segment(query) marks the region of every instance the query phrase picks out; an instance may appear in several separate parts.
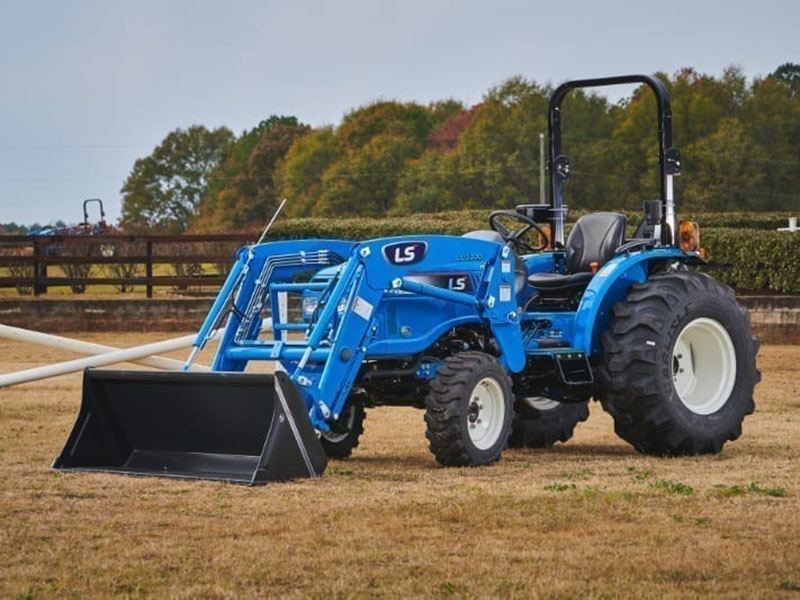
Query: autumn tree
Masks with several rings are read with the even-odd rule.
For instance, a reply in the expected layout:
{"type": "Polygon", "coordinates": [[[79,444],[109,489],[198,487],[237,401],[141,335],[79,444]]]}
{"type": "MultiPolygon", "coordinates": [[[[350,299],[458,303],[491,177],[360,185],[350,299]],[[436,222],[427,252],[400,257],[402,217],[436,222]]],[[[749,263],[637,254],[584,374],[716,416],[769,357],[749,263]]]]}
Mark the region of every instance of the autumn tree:
{"type": "Polygon", "coordinates": [[[745,127],[735,117],[726,120],[711,134],[686,147],[683,154],[686,167],[683,193],[679,201],[685,200],[686,208],[693,211],[757,210],[762,207],[760,191],[765,183],[763,164],[766,155],[750,136],[745,127]]]}
{"type": "MultiPolygon", "coordinates": [[[[281,197],[289,198],[289,216],[320,216],[404,214],[468,208],[499,208],[540,201],[539,136],[547,131],[547,107],[552,88],[521,77],[512,77],[489,89],[480,103],[468,109],[452,99],[426,104],[382,100],[348,111],[339,125],[311,129],[293,117],[272,116],[231,143],[230,131],[195,129],[173,132],[149,158],[138,161],[125,186],[124,220],[130,226],[180,230],[188,223],[199,229],[234,229],[261,226],[281,197]]],[[[715,77],[687,67],[671,75],[656,73],[671,94],[675,145],[683,151],[683,176],[676,181],[680,210],[769,210],[797,208],[800,175],[800,65],[785,62],[770,75],[748,80],[740,67],[731,66],[715,77]]],[[[639,86],[627,97],[612,103],[602,90],[575,90],[563,101],[563,149],[573,166],[566,190],[569,207],[581,209],[640,209],[642,202],[659,194],[656,101],[647,86],[639,86]]]]}
{"type": "Polygon", "coordinates": [[[790,90],[790,94],[793,98],[797,93],[800,88],[800,64],[792,63],[785,63],[781,65],[773,72],[772,77],[784,84],[790,90]]]}
{"type": "Polygon", "coordinates": [[[758,192],[758,207],[763,210],[773,210],[783,208],[796,208],[798,204],[798,188],[800,181],[800,95],[793,94],[784,81],[771,75],[754,81],[749,95],[741,110],[741,120],[754,143],[750,150],[758,149],[758,156],[753,157],[764,177],[764,182],[758,192]]]}
{"type": "Polygon", "coordinates": [[[452,99],[425,106],[415,103],[402,103],[394,101],[377,101],[349,112],[337,129],[323,129],[308,137],[298,141],[288,152],[279,170],[280,192],[290,200],[292,215],[383,215],[392,209],[396,198],[398,181],[410,161],[420,156],[427,146],[430,132],[463,107],[452,99]]]}
{"type": "Polygon", "coordinates": [[[288,150],[275,177],[279,181],[280,194],[290,200],[286,209],[287,215],[297,217],[311,216],[314,212],[317,202],[322,195],[323,177],[326,171],[337,157],[337,148],[335,132],[332,127],[323,127],[297,139],[288,150]]]}
{"type": "Polygon", "coordinates": [[[197,207],[207,190],[209,173],[225,158],[233,140],[233,135],[226,127],[210,130],[202,126],[193,126],[186,129],[177,129],[167,135],[150,156],[137,160],[121,191],[123,195],[121,223],[125,229],[181,232],[186,229],[197,207]]]}
{"type": "Polygon", "coordinates": [[[210,177],[208,194],[203,200],[193,224],[198,229],[204,230],[215,229],[233,230],[262,224],[276,208],[279,201],[276,173],[278,165],[293,143],[310,132],[310,127],[299,123],[295,117],[273,116],[261,122],[256,128],[246,132],[235,142],[228,158],[213,171],[210,177]]]}
{"type": "Polygon", "coordinates": [[[544,116],[548,90],[517,76],[488,91],[481,104],[443,124],[440,130],[432,132],[426,154],[411,164],[401,180],[396,212],[418,212],[431,203],[439,209],[509,206],[535,198],[538,194],[538,162],[539,132],[546,130],[544,116]]]}

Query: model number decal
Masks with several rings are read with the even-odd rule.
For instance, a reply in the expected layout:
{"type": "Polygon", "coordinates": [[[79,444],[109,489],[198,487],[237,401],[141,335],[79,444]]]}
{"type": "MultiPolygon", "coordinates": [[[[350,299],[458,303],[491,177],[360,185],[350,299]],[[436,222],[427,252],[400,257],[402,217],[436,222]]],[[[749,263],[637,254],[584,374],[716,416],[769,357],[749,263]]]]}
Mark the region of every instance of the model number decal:
{"type": "Polygon", "coordinates": [[[483,254],[479,252],[466,252],[460,254],[456,256],[456,261],[461,262],[475,262],[484,260],[483,254]]]}

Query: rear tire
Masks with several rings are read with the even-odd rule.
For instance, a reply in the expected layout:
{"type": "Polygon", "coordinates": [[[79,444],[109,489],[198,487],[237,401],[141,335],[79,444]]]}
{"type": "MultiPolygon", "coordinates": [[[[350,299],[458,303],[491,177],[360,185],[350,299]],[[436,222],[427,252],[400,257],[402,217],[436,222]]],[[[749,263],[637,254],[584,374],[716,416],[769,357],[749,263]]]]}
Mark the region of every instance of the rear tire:
{"type": "Polygon", "coordinates": [[[513,423],[508,445],[513,448],[550,448],[557,442],[565,442],[571,438],[578,423],[587,420],[589,414],[588,401],[564,403],[542,398],[518,398],[516,403],[513,423]]]}
{"type": "Polygon", "coordinates": [[[359,403],[350,403],[332,430],[321,434],[320,441],[328,457],[336,459],[347,459],[359,444],[359,437],[364,432],[363,422],[366,417],[364,406],[359,403]],[[338,427],[339,431],[333,430],[338,427]]]}
{"type": "Polygon", "coordinates": [[[646,283],[633,286],[626,299],[613,306],[613,320],[603,336],[604,357],[599,372],[601,383],[599,396],[603,406],[613,417],[617,434],[643,453],[658,455],[690,455],[719,452],[726,441],[740,437],[743,418],[754,411],[753,390],[761,375],[756,368],[757,341],[751,334],[749,314],[736,302],[732,289],[702,273],[688,271],[654,276],[646,283]]]}
{"type": "Polygon", "coordinates": [[[489,464],[497,461],[506,445],[510,431],[513,413],[513,396],[511,379],[495,358],[482,352],[463,352],[445,359],[431,383],[427,397],[425,419],[427,426],[426,436],[430,443],[430,449],[442,466],[477,466],[489,464]]]}

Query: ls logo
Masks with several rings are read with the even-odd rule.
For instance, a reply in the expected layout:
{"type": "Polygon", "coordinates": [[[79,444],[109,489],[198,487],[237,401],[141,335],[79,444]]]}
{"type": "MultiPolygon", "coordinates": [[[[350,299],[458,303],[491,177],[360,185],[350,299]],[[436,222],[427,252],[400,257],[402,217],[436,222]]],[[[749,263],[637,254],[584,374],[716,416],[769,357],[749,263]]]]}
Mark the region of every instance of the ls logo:
{"type": "Polygon", "coordinates": [[[406,280],[415,281],[431,285],[435,287],[448,289],[453,291],[464,292],[472,292],[473,288],[472,281],[469,275],[465,273],[434,273],[432,274],[415,274],[406,276],[406,280]]]}
{"type": "Polygon", "coordinates": [[[383,247],[383,253],[385,258],[390,264],[402,266],[417,264],[423,260],[427,252],[427,242],[401,242],[387,245],[383,247]]]}
{"type": "Polygon", "coordinates": [[[455,291],[467,291],[469,280],[466,276],[449,277],[448,280],[448,289],[455,291]]]}

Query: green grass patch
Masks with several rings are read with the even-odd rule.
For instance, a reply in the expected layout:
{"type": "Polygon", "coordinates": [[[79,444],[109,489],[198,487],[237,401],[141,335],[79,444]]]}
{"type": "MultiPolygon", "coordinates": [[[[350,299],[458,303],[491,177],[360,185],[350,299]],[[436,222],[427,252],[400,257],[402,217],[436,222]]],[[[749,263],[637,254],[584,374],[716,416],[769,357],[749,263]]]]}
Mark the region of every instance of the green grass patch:
{"type": "Polygon", "coordinates": [[[566,472],[561,476],[565,479],[572,481],[589,478],[588,477],[593,474],[591,470],[584,468],[579,468],[574,470],[566,472]]]}
{"type": "Polygon", "coordinates": [[[732,485],[728,486],[721,484],[719,484],[714,486],[715,493],[719,496],[724,497],[735,497],[743,495],[747,493],[746,487],[741,485],[732,485]]]}
{"type": "Polygon", "coordinates": [[[635,467],[628,467],[627,471],[631,476],[634,481],[644,481],[649,479],[653,477],[653,472],[649,469],[642,469],[635,467]]]}
{"type": "Polygon", "coordinates": [[[354,470],[345,468],[334,468],[327,471],[331,474],[343,476],[351,476],[355,474],[354,470]]]}
{"type": "Polygon", "coordinates": [[[755,482],[751,482],[747,485],[739,485],[741,484],[727,485],[719,484],[714,486],[714,490],[715,494],[721,497],[736,497],[751,493],[758,494],[770,497],[776,497],[780,498],[785,497],[789,494],[786,489],[782,487],[764,487],[755,482]]]}
{"type": "Polygon", "coordinates": [[[788,494],[786,489],[781,487],[763,487],[759,485],[755,482],[751,482],[747,488],[749,492],[756,493],[767,496],[772,497],[786,497],[788,494]]]}
{"type": "Polygon", "coordinates": [[[454,596],[462,596],[466,595],[467,591],[466,587],[462,584],[458,584],[447,581],[440,583],[439,590],[440,594],[447,597],[454,596]]]}
{"type": "Polygon", "coordinates": [[[653,482],[649,485],[655,489],[669,494],[682,495],[686,496],[693,495],[695,490],[690,486],[681,482],[672,480],[661,479],[653,482]]]}
{"type": "Polygon", "coordinates": [[[576,484],[572,483],[555,482],[544,486],[544,489],[548,491],[561,492],[576,489],[576,484]]]}

